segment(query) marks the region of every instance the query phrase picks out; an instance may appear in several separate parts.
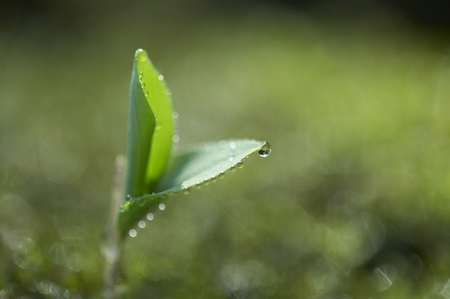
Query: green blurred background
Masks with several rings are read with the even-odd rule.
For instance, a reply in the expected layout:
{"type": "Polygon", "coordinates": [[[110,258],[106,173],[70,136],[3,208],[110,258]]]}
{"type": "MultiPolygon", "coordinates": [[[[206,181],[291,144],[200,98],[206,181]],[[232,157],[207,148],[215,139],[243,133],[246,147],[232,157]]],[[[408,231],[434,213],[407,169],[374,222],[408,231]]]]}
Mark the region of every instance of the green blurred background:
{"type": "Polygon", "coordinates": [[[450,116],[449,27],[450,4],[446,1],[241,1],[209,0],[109,1],[1,0],[0,13],[0,298],[101,298],[104,263],[98,246],[107,219],[115,156],[125,153],[130,75],[134,50],[144,47],[167,80],[179,118],[180,146],[202,141],[236,138],[252,138],[270,141],[273,150],[269,159],[251,157],[243,170],[228,174],[221,182],[174,198],[128,242],[124,258],[130,298],[450,298],[450,116]]]}

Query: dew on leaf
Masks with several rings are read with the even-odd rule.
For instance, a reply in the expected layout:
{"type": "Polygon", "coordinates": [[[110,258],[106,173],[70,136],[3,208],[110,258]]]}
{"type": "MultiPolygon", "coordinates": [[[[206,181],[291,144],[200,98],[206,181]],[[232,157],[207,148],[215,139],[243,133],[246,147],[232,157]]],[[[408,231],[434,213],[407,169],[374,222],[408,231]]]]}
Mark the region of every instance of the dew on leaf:
{"type": "Polygon", "coordinates": [[[180,139],[179,135],[173,135],[172,140],[172,141],[176,143],[180,141],[180,139]]]}
{"type": "Polygon", "coordinates": [[[243,162],[241,161],[237,163],[236,166],[238,169],[242,169],[244,166],[243,162]]]}
{"type": "Polygon", "coordinates": [[[137,236],[137,231],[134,229],[130,229],[129,232],[130,237],[134,238],[135,237],[137,236]]]}
{"type": "Polygon", "coordinates": [[[225,177],[225,173],[223,172],[222,172],[218,175],[219,179],[223,179],[225,177]]]}
{"type": "Polygon", "coordinates": [[[271,152],[271,148],[269,143],[266,142],[261,148],[258,153],[262,157],[267,157],[269,156],[271,152]]]}
{"type": "Polygon", "coordinates": [[[142,220],[138,222],[138,226],[141,228],[145,228],[146,226],[146,222],[143,220],[142,220]]]}
{"type": "Polygon", "coordinates": [[[183,192],[186,196],[187,195],[190,193],[190,190],[188,189],[184,189],[183,192]]]}
{"type": "Polygon", "coordinates": [[[146,217],[147,219],[151,221],[152,220],[154,219],[154,215],[152,213],[148,213],[146,217]]]}
{"type": "Polygon", "coordinates": [[[158,74],[158,79],[159,81],[163,81],[164,79],[164,77],[161,73],[159,76],[158,74]]]}
{"type": "Polygon", "coordinates": [[[235,149],[237,145],[236,144],[236,143],[232,141],[232,143],[231,141],[229,145],[231,149],[235,149]]]}
{"type": "Polygon", "coordinates": [[[177,119],[179,117],[179,113],[175,111],[173,112],[172,113],[172,117],[173,119],[177,119]]]}
{"type": "Polygon", "coordinates": [[[163,209],[164,211],[166,207],[165,204],[161,203],[160,205],[159,203],[159,210],[163,211],[163,209]]]}
{"type": "Polygon", "coordinates": [[[219,140],[219,147],[221,148],[225,148],[227,146],[227,142],[225,140],[221,140],[220,142],[219,140]]]}
{"type": "Polygon", "coordinates": [[[144,199],[140,197],[137,199],[137,204],[140,206],[144,206],[145,204],[145,199],[144,199]]]}
{"type": "Polygon", "coordinates": [[[168,88],[166,91],[166,94],[170,96],[172,93],[168,88]]]}
{"type": "Polygon", "coordinates": [[[122,202],[122,204],[120,204],[119,208],[119,212],[124,213],[126,209],[125,210],[125,206],[122,202]]]}

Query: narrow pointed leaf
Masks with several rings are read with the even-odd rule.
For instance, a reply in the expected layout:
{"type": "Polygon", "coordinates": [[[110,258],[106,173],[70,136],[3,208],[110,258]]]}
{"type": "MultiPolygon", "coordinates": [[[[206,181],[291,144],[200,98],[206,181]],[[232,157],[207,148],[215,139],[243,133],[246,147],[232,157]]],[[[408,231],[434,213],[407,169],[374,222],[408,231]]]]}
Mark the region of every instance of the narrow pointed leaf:
{"type": "Polygon", "coordinates": [[[137,221],[141,219],[152,209],[157,209],[158,205],[168,197],[175,194],[180,191],[185,191],[192,187],[197,186],[221,176],[228,170],[240,167],[245,159],[256,152],[264,157],[270,155],[270,147],[268,143],[254,140],[229,140],[231,141],[207,142],[178,151],[174,158],[171,168],[167,171],[163,179],[157,189],[157,193],[140,196],[132,199],[125,203],[119,216],[119,229],[125,234],[137,221]]]}
{"type": "Polygon", "coordinates": [[[140,195],[146,192],[146,187],[145,180],[149,155],[152,142],[152,137],[155,130],[155,117],[145,96],[142,86],[138,68],[138,58],[139,54],[137,50],[135,56],[131,82],[130,93],[129,123],[128,128],[127,161],[127,170],[125,190],[127,195],[135,196],[140,195]]]}
{"type": "Polygon", "coordinates": [[[171,152],[173,142],[172,138],[174,134],[174,123],[172,115],[173,111],[172,101],[171,101],[168,90],[164,82],[163,77],[153,66],[150,61],[147,54],[144,50],[141,49],[136,51],[136,65],[140,80],[141,87],[155,118],[156,126],[152,137],[147,166],[145,180],[148,190],[152,191],[162,176],[167,166],[171,152]]]}
{"type": "Polygon", "coordinates": [[[230,141],[210,142],[203,143],[192,147],[184,151],[180,151],[175,157],[171,168],[166,173],[163,179],[157,189],[157,191],[166,191],[175,192],[196,186],[222,175],[227,170],[243,166],[243,162],[247,157],[256,152],[260,152],[262,156],[267,156],[270,152],[270,145],[266,142],[251,140],[228,140],[230,141]]]}

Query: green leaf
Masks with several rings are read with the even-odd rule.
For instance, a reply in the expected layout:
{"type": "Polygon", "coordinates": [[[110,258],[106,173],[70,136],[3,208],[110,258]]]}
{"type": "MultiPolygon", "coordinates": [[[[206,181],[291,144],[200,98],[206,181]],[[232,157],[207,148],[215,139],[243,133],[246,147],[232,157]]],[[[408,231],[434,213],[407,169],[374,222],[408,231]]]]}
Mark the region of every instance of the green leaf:
{"type": "Polygon", "coordinates": [[[156,70],[149,61],[147,53],[140,48],[135,54],[130,91],[130,106],[128,136],[127,161],[128,165],[127,171],[126,188],[126,194],[132,196],[138,196],[152,191],[162,176],[166,168],[171,153],[172,143],[172,139],[174,132],[174,125],[172,115],[173,110],[172,103],[162,76],[156,70]]]}
{"type": "Polygon", "coordinates": [[[254,140],[233,140],[225,141],[224,140],[217,142],[208,142],[200,144],[179,152],[175,157],[171,167],[166,173],[156,191],[164,191],[176,192],[200,185],[224,174],[225,171],[243,167],[243,161],[249,156],[256,152],[260,152],[261,156],[267,156],[270,152],[270,147],[268,143],[254,140]]]}
{"type": "Polygon", "coordinates": [[[145,180],[150,149],[152,142],[152,137],[155,130],[156,122],[155,117],[144,93],[142,86],[138,68],[138,60],[139,50],[135,55],[131,81],[130,94],[129,121],[128,130],[127,159],[127,169],[125,191],[127,195],[134,196],[140,195],[146,193],[146,187],[145,180]]]}
{"type": "Polygon", "coordinates": [[[162,176],[167,166],[171,153],[173,141],[172,140],[174,133],[173,107],[169,92],[164,82],[164,78],[152,65],[145,50],[140,49],[136,51],[136,63],[140,78],[141,87],[155,117],[156,125],[151,143],[151,148],[148,154],[148,159],[145,182],[149,191],[152,191],[162,176]]]}
{"type": "Polygon", "coordinates": [[[270,154],[270,147],[268,143],[254,140],[228,140],[230,141],[210,142],[204,143],[181,150],[175,155],[174,160],[170,169],[168,169],[164,177],[156,190],[160,192],[133,198],[125,203],[121,208],[121,213],[118,221],[120,230],[125,233],[152,208],[154,209],[168,197],[175,194],[180,191],[185,192],[191,188],[213,180],[224,175],[225,171],[241,168],[245,159],[256,152],[265,157],[270,154]]]}

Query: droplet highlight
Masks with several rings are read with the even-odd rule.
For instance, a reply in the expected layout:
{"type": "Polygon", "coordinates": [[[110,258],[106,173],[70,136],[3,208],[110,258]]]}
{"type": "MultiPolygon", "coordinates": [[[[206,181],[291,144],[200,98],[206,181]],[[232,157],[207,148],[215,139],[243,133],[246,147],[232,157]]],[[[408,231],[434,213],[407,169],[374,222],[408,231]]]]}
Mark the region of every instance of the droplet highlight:
{"type": "Polygon", "coordinates": [[[258,152],[258,154],[262,157],[267,157],[269,156],[271,152],[271,148],[269,143],[266,142],[261,148],[258,152]]]}
{"type": "Polygon", "coordinates": [[[163,81],[164,79],[164,77],[161,73],[159,76],[158,74],[158,79],[159,81],[163,81]]]}
{"type": "Polygon", "coordinates": [[[129,236],[133,238],[137,236],[137,231],[134,229],[130,229],[129,232],[129,236]]]}
{"type": "Polygon", "coordinates": [[[159,210],[163,211],[163,209],[164,211],[166,207],[165,204],[161,203],[160,205],[159,203],[159,210]]]}
{"type": "Polygon", "coordinates": [[[154,219],[154,215],[152,213],[148,213],[146,217],[149,221],[152,221],[154,219]]]}
{"type": "Polygon", "coordinates": [[[143,220],[142,220],[138,222],[138,226],[141,228],[145,228],[146,226],[146,222],[143,220]]]}

